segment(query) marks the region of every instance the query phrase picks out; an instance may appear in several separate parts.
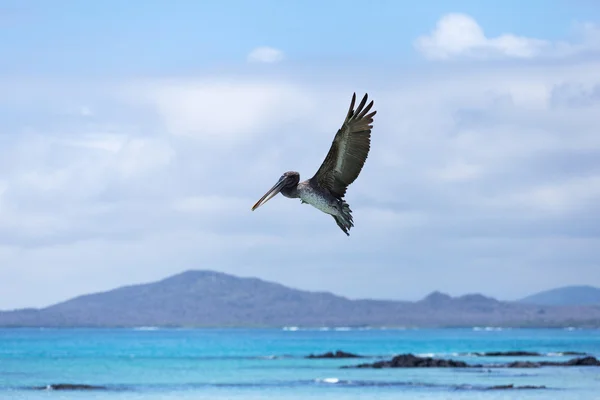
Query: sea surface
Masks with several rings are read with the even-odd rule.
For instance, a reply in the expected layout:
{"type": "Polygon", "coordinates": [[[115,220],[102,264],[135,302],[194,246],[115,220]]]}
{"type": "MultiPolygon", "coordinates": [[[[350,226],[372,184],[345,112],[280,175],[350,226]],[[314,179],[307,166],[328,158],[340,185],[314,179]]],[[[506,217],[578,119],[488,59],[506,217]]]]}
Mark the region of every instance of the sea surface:
{"type": "Polygon", "coordinates": [[[300,329],[292,327],[280,329],[159,329],[145,327],[134,329],[0,329],[0,399],[315,399],[600,399],[600,367],[553,367],[513,369],[497,368],[454,369],[440,368],[388,369],[340,369],[341,366],[388,359],[397,354],[408,353],[461,360],[471,363],[495,363],[516,360],[565,360],[575,357],[560,355],[566,351],[578,351],[600,357],[600,331],[572,329],[502,329],[491,328],[449,329],[360,329],[338,328],[300,329]],[[370,356],[366,359],[305,359],[308,354],[339,350],[370,356]],[[544,357],[479,357],[474,352],[525,350],[543,353],[544,357]],[[104,390],[80,391],[64,391],[43,389],[58,383],[100,385],[104,390]],[[491,390],[492,385],[545,385],[547,389],[507,390],[491,390]]]}

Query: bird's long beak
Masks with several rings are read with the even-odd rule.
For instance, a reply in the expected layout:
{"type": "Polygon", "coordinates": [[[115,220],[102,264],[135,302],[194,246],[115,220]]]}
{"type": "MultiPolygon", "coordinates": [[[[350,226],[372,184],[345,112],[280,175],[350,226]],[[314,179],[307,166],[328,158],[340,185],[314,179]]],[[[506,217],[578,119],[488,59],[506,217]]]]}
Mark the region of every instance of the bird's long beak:
{"type": "Polygon", "coordinates": [[[256,202],[252,208],[252,212],[253,211],[270,200],[272,198],[280,192],[283,187],[285,183],[285,177],[281,177],[278,182],[268,191],[256,202]]]}

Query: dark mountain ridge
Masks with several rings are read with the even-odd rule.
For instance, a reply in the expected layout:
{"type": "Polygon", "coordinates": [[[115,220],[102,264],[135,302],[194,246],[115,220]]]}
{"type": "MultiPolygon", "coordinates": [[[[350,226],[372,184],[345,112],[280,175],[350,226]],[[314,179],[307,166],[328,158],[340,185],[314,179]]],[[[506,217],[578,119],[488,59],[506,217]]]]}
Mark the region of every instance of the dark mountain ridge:
{"type": "Polygon", "coordinates": [[[593,327],[600,326],[600,306],[542,306],[501,301],[478,294],[453,297],[436,291],[418,302],[379,300],[353,300],[327,292],[313,292],[289,288],[280,284],[253,278],[243,278],[212,271],[187,271],[156,282],[126,286],[103,292],[84,295],[41,309],[24,309],[0,312],[0,327],[125,327],[148,326],[179,327],[270,327],[293,326],[319,327],[324,326],[448,327],[469,326],[504,326],[519,327],[578,326],[593,327]]]}

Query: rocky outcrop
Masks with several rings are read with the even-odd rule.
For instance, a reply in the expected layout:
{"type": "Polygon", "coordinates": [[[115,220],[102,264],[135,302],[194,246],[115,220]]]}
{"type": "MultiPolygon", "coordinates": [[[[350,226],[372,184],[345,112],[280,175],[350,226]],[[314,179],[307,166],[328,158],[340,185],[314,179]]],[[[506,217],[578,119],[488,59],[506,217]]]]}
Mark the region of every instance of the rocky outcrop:
{"type": "Polygon", "coordinates": [[[514,368],[537,368],[541,366],[538,362],[522,361],[515,361],[504,365],[500,365],[499,367],[514,368]]]}
{"type": "Polygon", "coordinates": [[[326,359],[349,358],[362,358],[362,356],[355,354],[338,350],[334,353],[335,352],[328,352],[321,354],[311,354],[307,356],[306,357],[306,358],[311,359],[326,359]]]}
{"type": "MultiPolygon", "coordinates": [[[[538,357],[545,356],[551,354],[545,354],[537,352],[525,351],[494,351],[490,352],[476,352],[472,355],[483,357],[518,357],[525,356],[538,357]]],[[[556,352],[555,355],[570,356],[576,356],[587,355],[586,353],[574,351],[566,351],[562,352],[556,352]]]]}
{"type": "Polygon", "coordinates": [[[586,357],[575,358],[567,361],[562,362],[558,361],[542,361],[538,362],[522,361],[517,361],[509,363],[504,365],[494,366],[495,367],[520,368],[537,368],[547,366],[553,366],[557,367],[562,366],[600,366],[600,360],[599,360],[592,356],[588,356],[586,357]]]}
{"type": "Polygon", "coordinates": [[[478,356],[493,357],[502,357],[504,356],[509,357],[532,356],[542,356],[542,354],[537,352],[521,351],[506,351],[502,352],[500,351],[498,352],[492,352],[474,353],[478,356]]]}
{"type": "Polygon", "coordinates": [[[600,361],[594,357],[590,356],[577,358],[562,362],[558,361],[542,361],[538,362],[526,361],[516,361],[500,364],[468,364],[464,362],[450,359],[439,359],[428,357],[421,357],[410,354],[404,354],[393,357],[391,360],[379,361],[372,363],[366,363],[353,366],[346,366],[341,368],[444,368],[536,368],[548,366],[564,367],[577,366],[600,366],[600,361]]]}
{"type": "Polygon", "coordinates": [[[58,383],[60,384],[52,384],[45,386],[34,387],[31,389],[38,390],[61,390],[65,391],[70,390],[106,390],[107,388],[103,386],[90,385],[83,384],[58,383]]]}
{"type": "Polygon", "coordinates": [[[359,364],[353,368],[465,368],[470,366],[466,363],[461,361],[442,359],[437,359],[429,357],[421,357],[410,354],[402,354],[394,357],[390,360],[371,363],[359,364]]]}
{"type": "Polygon", "coordinates": [[[487,390],[501,390],[514,389],[518,390],[525,389],[546,389],[546,386],[542,385],[538,386],[534,385],[532,385],[514,386],[514,384],[510,384],[506,385],[498,385],[487,388],[487,390]]]}
{"type": "Polygon", "coordinates": [[[540,366],[600,366],[600,360],[599,360],[592,356],[576,358],[563,362],[550,362],[548,361],[540,362],[540,366]]]}

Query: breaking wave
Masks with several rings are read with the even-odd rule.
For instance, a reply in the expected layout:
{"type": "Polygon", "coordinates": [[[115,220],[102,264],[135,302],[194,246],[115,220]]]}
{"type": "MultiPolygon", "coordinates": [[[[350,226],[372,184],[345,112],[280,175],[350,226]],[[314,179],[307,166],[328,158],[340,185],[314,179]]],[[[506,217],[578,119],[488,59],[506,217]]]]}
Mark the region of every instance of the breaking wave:
{"type": "Polygon", "coordinates": [[[478,327],[476,326],[471,329],[474,331],[500,331],[509,330],[512,328],[493,327],[490,326],[486,327],[478,327]]]}
{"type": "MultiPolygon", "coordinates": [[[[281,328],[284,331],[312,331],[310,332],[319,331],[323,332],[332,331],[337,331],[341,332],[348,331],[359,331],[382,330],[406,330],[409,328],[401,327],[380,327],[362,326],[358,327],[336,326],[309,327],[289,326],[285,326],[281,328]]],[[[417,330],[417,328],[411,328],[409,329],[417,330]]]]}

